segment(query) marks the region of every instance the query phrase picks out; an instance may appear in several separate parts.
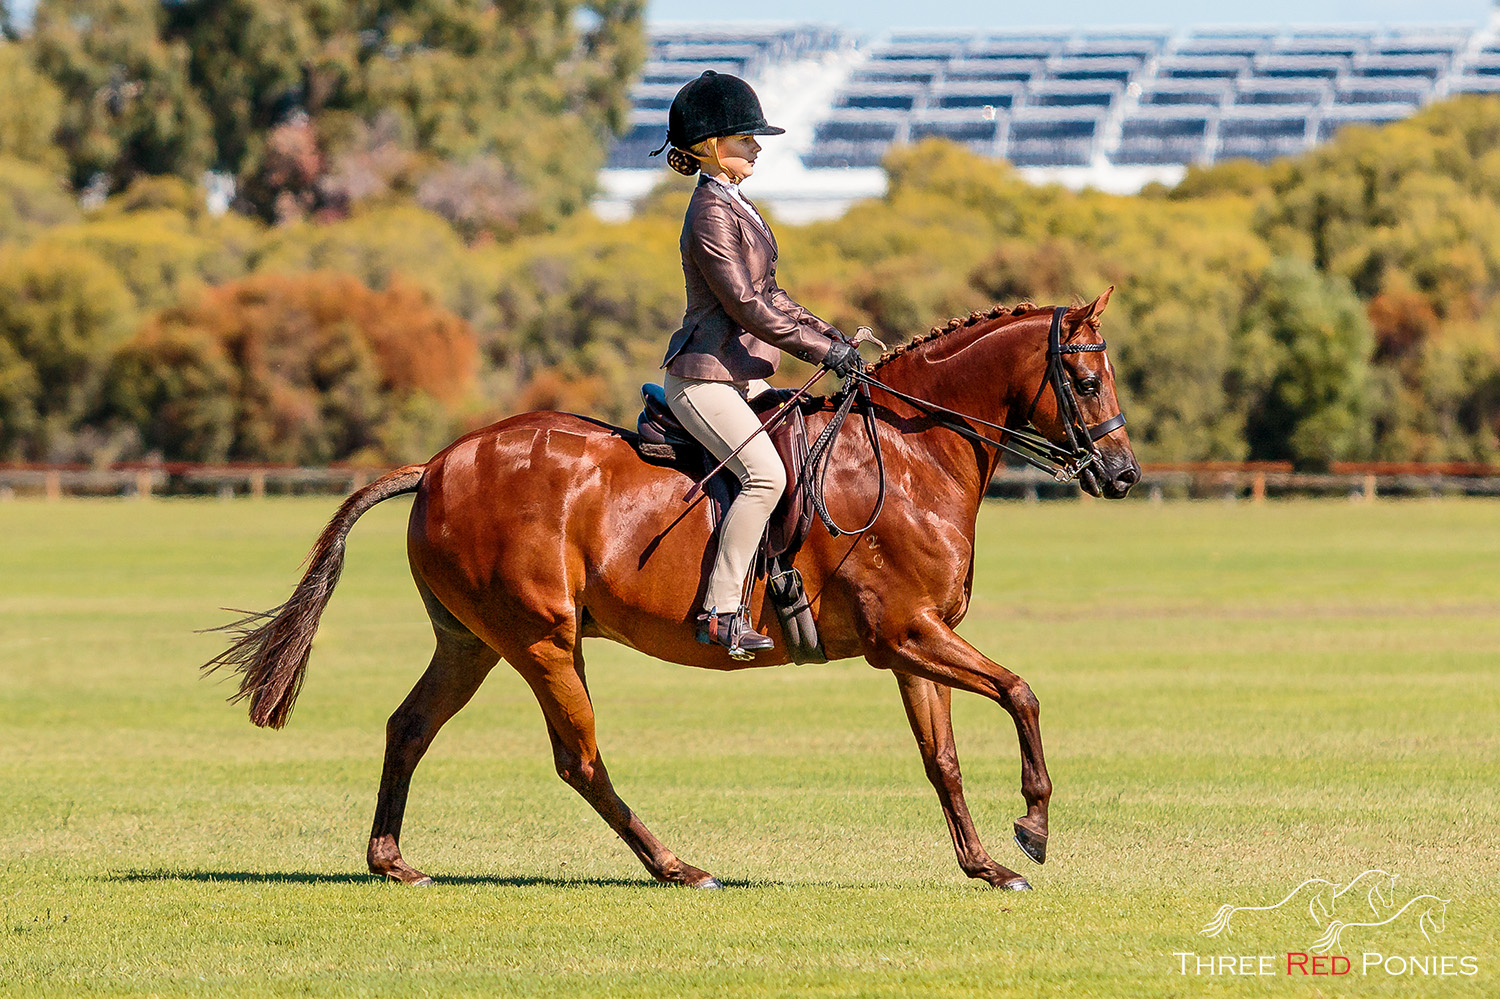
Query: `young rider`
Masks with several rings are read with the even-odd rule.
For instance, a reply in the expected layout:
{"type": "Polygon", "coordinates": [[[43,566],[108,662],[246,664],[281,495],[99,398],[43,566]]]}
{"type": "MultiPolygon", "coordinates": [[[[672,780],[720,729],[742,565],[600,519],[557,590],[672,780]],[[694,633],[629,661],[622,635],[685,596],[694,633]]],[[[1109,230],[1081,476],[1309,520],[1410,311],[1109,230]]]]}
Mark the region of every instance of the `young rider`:
{"type": "MultiPolygon", "coordinates": [[[[776,283],[777,243],[768,225],[738,187],[752,173],[760,146],[754,136],[783,134],[784,129],[768,125],[752,87],[735,76],[707,71],[680,89],[669,110],[668,165],[683,175],[703,174],[689,203],[679,243],[688,300],[682,327],[672,336],[663,363],[666,400],[681,423],[720,461],[761,427],[747,400],[767,388],[764,379],[777,370],[782,350],[846,376],[863,365],[856,349],[833,327],[792,300],[776,283]]],[[[751,629],[742,595],[763,530],[786,485],[782,462],[767,434],[759,434],[728,464],[743,486],[725,515],[699,621],[698,640],[752,653],[773,647],[772,639],[751,629]]]]}

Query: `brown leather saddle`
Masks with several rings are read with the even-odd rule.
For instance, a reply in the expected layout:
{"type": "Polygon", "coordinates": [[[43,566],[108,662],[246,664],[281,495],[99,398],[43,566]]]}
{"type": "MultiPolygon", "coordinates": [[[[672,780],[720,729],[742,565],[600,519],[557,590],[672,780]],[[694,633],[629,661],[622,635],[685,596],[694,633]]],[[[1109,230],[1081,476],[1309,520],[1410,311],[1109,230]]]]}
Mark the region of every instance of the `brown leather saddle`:
{"type": "MultiPolygon", "coordinates": [[[[800,576],[790,563],[810,532],[815,512],[803,473],[809,450],[803,407],[821,405],[821,400],[802,400],[768,432],[785,468],[788,488],[772,514],[760,550],[757,573],[767,576],[767,591],[780,617],[790,656],[797,662],[826,662],[800,576]]],[[[695,478],[703,477],[719,463],[679,422],[669,408],[663,387],[650,382],[641,387],[644,407],[638,418],[635,446],[644,461],[676,468],[695,478]]],[[[725,468],[704,486],[712,505],[715,538],[726,509],[741,489],[737,476],[725,468]]],[[[750,400],[750,406],[764,423],[793,395],[792,390],[769,390],[750,400]]]]}

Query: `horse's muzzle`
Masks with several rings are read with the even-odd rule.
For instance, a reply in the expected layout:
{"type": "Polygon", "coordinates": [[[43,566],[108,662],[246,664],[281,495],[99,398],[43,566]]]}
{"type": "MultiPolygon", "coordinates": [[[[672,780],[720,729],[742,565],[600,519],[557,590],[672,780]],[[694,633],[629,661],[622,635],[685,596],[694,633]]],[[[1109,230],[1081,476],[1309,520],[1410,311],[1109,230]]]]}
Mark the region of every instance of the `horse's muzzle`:
{"type": "Polygon", "coordinates": [[[1141,477],[1141,469],[1130,452],[1126,451],[1122,454],[1103,454],[1100,461],[1080,474],[1079,482],[1083,489],[1093,496],[1114,499],[1124,498],[1141,477]]]}
{"type": "Polygon", "coordinates": [[[1131,489],[1141,478],[1141,470],[1138,464],[1132,458],[1126,467],[1120,471],[1104,485],[1103,491],[1106,498],[1117,499],[1125,497],[1131,489]]]}

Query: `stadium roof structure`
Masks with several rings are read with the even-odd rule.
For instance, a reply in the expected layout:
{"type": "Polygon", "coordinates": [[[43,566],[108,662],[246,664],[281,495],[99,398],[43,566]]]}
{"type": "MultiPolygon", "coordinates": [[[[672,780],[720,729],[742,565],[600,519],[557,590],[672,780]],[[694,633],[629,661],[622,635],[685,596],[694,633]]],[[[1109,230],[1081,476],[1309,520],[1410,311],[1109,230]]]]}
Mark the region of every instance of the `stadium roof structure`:
{"type": "Polygon", "coordinates": [[[787,129],[787,135],[765,140],[750,193],[791,221],[836,216],[855,200],[883,193],[885,178],[878,164],[891,146],[941,135],[985,155],[1009,160],[1031,180],[1129,193],[1154,180],[1175,184],[1188,166],[1239,157],[1266,160],[1307,150],[1349,124],[1384,124],[1452,94],[1500,92],[1500,14],[1483,25],[1325,26],[1209,26],[1183,31],[1160,29],[911,30],[865,41],[835,27],[812,25],[655,25],[646,65],[633,90],[631,127],[611,150],[595,209],[607,217],[620,217],[662,177],[663,159],[648,156],[665,137],[667,109],[679,86],[708,68],[743,76],[756,87],[770,121],[787,129]]]}

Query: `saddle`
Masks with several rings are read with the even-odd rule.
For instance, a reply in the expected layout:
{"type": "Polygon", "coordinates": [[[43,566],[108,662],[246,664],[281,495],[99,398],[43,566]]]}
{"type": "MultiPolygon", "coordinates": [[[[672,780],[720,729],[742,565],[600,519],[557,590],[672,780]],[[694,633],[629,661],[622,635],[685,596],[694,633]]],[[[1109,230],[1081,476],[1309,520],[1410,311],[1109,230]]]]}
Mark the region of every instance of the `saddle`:
{"type": "MultiPolygon", "coordinates": [[[[809,450],[802,402],[797,404],[768,433],[786,471],[787,489],[770,517],[757,560],[757,574],[767,576],[767,591],[782,623],[789,655],[797,662],[826,662],[799,572],[790,563],[810,532],[814,510],[803,473],[809,450]]],[[[681,424],[668,406],[663,387],[649,382],[641,387],[644,406],[637,420],[637,439],[633,442],[640,456],[649,463],[676,468],[695,478],[705,475],[719,463],[681,424]]],[[[715,538],[725,512],[741,488],[738,478],[726,468],[709,480],[704,489],[711,502],[715,538]]],[[[769,390],[749,400],[752,409],[764,423],[793,395],[792,390],[769,390]]]]}

